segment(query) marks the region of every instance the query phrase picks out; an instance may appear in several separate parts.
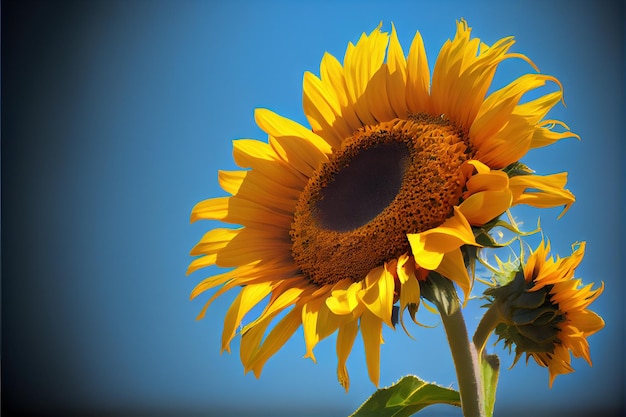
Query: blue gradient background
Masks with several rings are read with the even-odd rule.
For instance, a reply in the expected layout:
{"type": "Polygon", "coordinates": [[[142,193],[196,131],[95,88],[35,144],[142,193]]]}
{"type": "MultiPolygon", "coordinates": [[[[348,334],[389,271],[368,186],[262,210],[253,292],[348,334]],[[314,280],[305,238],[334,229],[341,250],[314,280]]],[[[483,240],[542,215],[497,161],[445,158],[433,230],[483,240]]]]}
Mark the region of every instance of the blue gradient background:
{"type": "MultiPolygon", "coordinates": [[[[606,329],[590,338],[594,367],[574,359],[575,373],[559,377],[550,391],[546,369],[522,363],[506,372],[513,358],[498,348],[503,364],[496,415],[613,415],[623,408],[623,317],[623,175],[624,9],[620,1],[452,2],[216,2],[184,1],[2,2],[2,415],[346,416],[374,391],[367,377],[360,339],[348,363],[353,385],[347,395],[336,381],[333,337],[317,347],[318,364],[302,358],[304,347],[300,331],[266,366],[260,380],[243,373],[235,340],[232,355],[219,353],[221,322],[233,294],[219,298],[204,321],[193,320],[208,296],[189,302],[189,291],[211,270],[185,276],[189,250],[212,224],[188,224],[190,209],[199,200],[225,194],[217,186],[217,169],[233,169],[231,139],[246,137],[266,139],[253,122],[253,108],[266,107],[302,123],[301,86],[304,70],[317,73],[324,50],[342,59],[346,45],[381,22],[388,31],[393,21],[406,52],[416,30],[421,30],[431,65],[444,41],[455,34],[454,20],[463,16],[487,44],[509,35],[516,36],[515,51],[529,55],[543,72],[557,76],[564,85],[567,108],[559,106],[550,115],[563,120],[583,137],[530,153],[524,160],[540,173],[570,171],[569,186],[579,200],[563,219],[556,222],[557,210],[521,210],[516,213],[531,227],[539,216],[556,252],[568,256],[572,242],[586,239],[589,249],[577,274],[587,282],[605,281],[607,291],[593,306],[607,321],[606,329]]],[[[383,387],[409,372],[447,386],[457,386],[443,329],[412,328],[417,341],[386,328],[381,360],[383,387]]],[[[520,61],[505,63],[496,76],[497,85],[529,69],[520,61]]],[[[423,414],[460,416],[460,410],[436,405],[423,414]]],[[[473,330],[480,311],[469,308],[466,319],[473,330]]],[[[436,325],[437,317],[424,312],[423,321],[436,325]]]]}

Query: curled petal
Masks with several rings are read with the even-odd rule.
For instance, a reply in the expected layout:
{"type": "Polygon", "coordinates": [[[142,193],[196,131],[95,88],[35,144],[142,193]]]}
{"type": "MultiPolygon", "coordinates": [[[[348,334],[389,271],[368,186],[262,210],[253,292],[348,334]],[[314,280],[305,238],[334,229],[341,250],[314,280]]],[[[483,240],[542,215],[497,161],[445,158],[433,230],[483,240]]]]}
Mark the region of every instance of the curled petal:
{"type": "Polygon", "coordinates": [[[445,254],[459,248],[465,244],[477,246],[472,229],[466,218],[461,212],[458,207],[455,207],[453,216],[447,219],[442,225],[421,233],[407,235],[416,264],[425,269],[430,270],[434,270],[439,267],[445,254]]]}
{"type": "Polygon", "coordinates": [[[560,206],[565,206],[558,218],[562,217],[569,208],[575,201],[575,196],[568,190],[564,188],[567,181],[567,173],[560,173],[545,176],[535,175],[523,175],[515,176],[510,179],[510,187],[513,193],[513,205],[520,204],[526,204],[534,207],[543,208],[548,208],[560,206]]]}

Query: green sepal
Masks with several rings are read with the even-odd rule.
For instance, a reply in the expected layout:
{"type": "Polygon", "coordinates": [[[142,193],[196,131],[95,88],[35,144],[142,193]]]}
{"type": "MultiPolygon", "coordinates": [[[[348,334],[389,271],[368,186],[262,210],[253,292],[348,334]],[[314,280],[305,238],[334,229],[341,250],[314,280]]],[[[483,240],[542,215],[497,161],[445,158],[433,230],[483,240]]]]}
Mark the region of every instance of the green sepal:
{"type": "Polygon", "coordinates": [[[472,227],[473,232],[477,243],[479,243],[482,247],[497,248],[505,247],[509,245],[518,238],[535,234],[541,230],[539,226],[534,230],[526,232],[521,231],[515,224],[512,224],[502,219],[498,216],[484,225],[472,227]],[[516,236],[505,242],[501,243],[495,240],[491,234],[492,229],[496,228],[502,228],[514,234],[516,236]]]}
{"type": "Polygon", "coordinates": [[[420,286],[421,296],[435,305],[440,313],[444,313],[448,316],[450,316],[456,312],[460,307],[460,303],[454,284],[448,279],[433,271],[429,273],[427,280],[419,282],[420,286]]]}
{"type": "Polygon", "coordinates": [[[483,386],[484,413],[485,417],[492,417],[494,410],[498,380],[500,363],[498,356],[491,354],[486,354],[483,352],[480,365],[481,369],[481,375],[483,386]]]}
{"type": "Polygon", "coordinates": [[[532,174],[534,171],[530,167],[518,161],[507,166],[503,170],[510,178],[515,176],[532,174]]]}
{"type": "Polygon", "coordinates": [[[455,390],[426,382],[413,375],[409,375],[404,377],[394,384],[386,388],[378,389],[368,400],[367,399],[351,417],[407,417],[416,413],[429,405],[438,404],[446,404],[461,407],[460,394],[455,390]]]}

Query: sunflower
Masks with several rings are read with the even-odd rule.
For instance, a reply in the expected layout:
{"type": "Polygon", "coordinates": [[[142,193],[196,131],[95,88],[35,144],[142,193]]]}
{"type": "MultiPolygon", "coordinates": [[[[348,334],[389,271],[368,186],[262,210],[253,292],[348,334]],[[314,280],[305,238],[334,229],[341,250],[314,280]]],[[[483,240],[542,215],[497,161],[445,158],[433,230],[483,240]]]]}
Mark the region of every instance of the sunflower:
{"type": "Polygon", "coordinates": [[[585,243],[578,244],[570,257],[562,258],[549,257],[550,245],[542,241],[510,284],[491,291],[503,321],[495,328],[495,332],[510,350],[514,344],[516,352],[514,365],[525,352],[527,361],[531,357],[541,366],[549,368],[549,385],[552,386],[555,376],[572,372],[570,352],[577,358],[583,358],[592,366],[587,338],[604,327],[604,320],[587,307],[603,292],[604,286],[592,291],[592,284],[581,287],[581,280],[573,277],[575,271],[584,256],[585,243]]]}
{"type": "Polygon", "coordinates": [[[232,269],[198,283],[190,297],[219,286],[198,317],[203,317],[210,302],[228,290],[240,290],[226,314],[221,349],[227,351],[246,315],[257,306],[260,314],[241,328],[240,356],[245,369],[258,377],[265,363],[302,326],[307,356],[316,361],[313,350],[318,342],[336,332],[339,382],[348,390],[347,359],[359,332],[363,341],[369,377],[378,386],[383,324],[394,327],[394,309],[399,308],[400,320],[407,309],[413,317],[420,303],[420,283],[432,270],[455,282],[467,297],[473,285],[461,249],[467,245],[478,247],[473,228],[485,225],[517,203],[540,207],[570,206],[575,198],[565,187],[566,173],[538,176],[528,169],[512,169],[528,151],[575,135],[561,121],[543,120],[549,110],[562,99],[562,89],[556,78],[538,73],[523,75],[502,88],[486,95],[497,67],[504,59],[519,58],[533,65],[526,56],[509,52],[514,38],[504,38],[490,47],[473,37],[465,21],[459,21],[455,37],[444,44],[434,66],[432,82],[422,39],[418,31],[406,59],[393,26],[390,36],[379,28],[348,45],[342,64],[329,53],[322,57],[319,77],[307,71],[303,81],[303,105],[310,129],[263,108],[255,111],[256,124],[269,135],[268,142],[245,139],[234,141],[234,161],[245,170],[219,172],[219,184],[231,196],[208,199],[199,203],[192,209],[191,220],[210,219],[241,226],[211,229],[190,252],[200,256],[189,265],[188,273],[213,265],[232,269]],[[522,95],[551,81],[559,89],[522,104],[522,95]]]}

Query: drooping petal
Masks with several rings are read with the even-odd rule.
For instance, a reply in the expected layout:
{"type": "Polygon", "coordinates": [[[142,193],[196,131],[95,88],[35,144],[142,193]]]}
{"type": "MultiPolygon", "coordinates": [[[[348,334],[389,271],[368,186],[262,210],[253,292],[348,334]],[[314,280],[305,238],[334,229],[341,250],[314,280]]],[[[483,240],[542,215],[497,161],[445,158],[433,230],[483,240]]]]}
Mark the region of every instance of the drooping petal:
{"type": "Polygon", "coordinates": [[[320,340],[320,337],[317,330],[319,312],[322,305],[325,305],[324,298],[320,297],[305,304],[302,310],[302,324],[304,337],[305,341],[306,351],[305,357],[311,358],[315,363],[316,361],[313,351],[313,349],[320,340]]]}
{"type": "Polygon", "coordinates": [[[279,285],[273,290],[272,297],[262,314],[258,318],[244,326],[241,331],[240,358],[246,370],[246,372],[250,370],[249,365],[251,359],[260,346],[267,328],[273,319],[279,314],[287,308],[294,305],[298,302],[307,298],[305,287],[298,287],[297,283],[290,287],[285,286],[283,281],[283,284],[279,285]]]}
{"type": "Polygon", "coordinates": [[[254,373],[257,378],[259,377],[263,367],[267,360],[277,352],[292,336],[301,324],[301,307],[296,306],[283,317],[274,327],[258,350],[254,354],[249,361],[249,367],[254,373]]]}
{"type": "Polygon", "coordinates": [[[472,286],[472,280],[469,275],[460,249],[456,249],[445,254],[441,262],[435,271],[443,276],[456,283],[460,287],[463,292],[465,301],[468,301],[472,286]]]}
{"type": "Polygon", "coordinates": [[[470,224],[457,207],[455,207],[453,216],[447,219],[442,225],[421,233],[407,235],[416,264],[425,269],[430,270],[434,270],[438,268],[445,254],[459,248],[464,244],[477,245],[470,224]]]}
{"type": "Polygon", "coordinates": [[[580,139],[580,136],[570,131],[568,126],[564,122],[553,120],[544,120],[536,125],[536,129],[533,133],[530,146],[533,149],[550,145],[562,139],[569,138],[575,138],[580,139]],[[561,132],[552,130],[557,126],[564,127],[565,131],[561,132]]]}
{"type": "Polygon", "coordinates": [[[352,349],[355,340],[358,332],[358,320],[350,320],[339,327],[336,343],[336,351],[338,360],[337,373],[339,382],[347,392],[349,388],[349,376],[347,371],[346,362],[352,349]]]}
{"type": "Polygon", "coordinates": [[[269,281],[254,285],[250,285],[243,287],[229,308],[225,317],[222,338],[222,351],[226,350],[230,353],[230,343],[235,335],[237,327],[240,325],[241,321],[245,315],[271,292],[273,285],[269,281]]]}
{"type": "Polygon", "coordinates": [[[392,274],[386,266],[376,268],[369,272],[365,279],[365,287],[359,294],[361,300],[368,310],[379,318],[390,327],[394,327],[391,320],[392,312],[392,308],[394,301],[394,278],[392,274]]]}
{"type": "Polygon", "coordinates": [[[526,204],[535,207],[546,208],[565,206],[558,218],[562,217],[569,208],[575,201],[575,196],[568,190],[564,188],[567,181],[567,173],[560,173],[545,176],[535,175],[523,175],[515,176],[510,179],[510,187],[513,192],[513,204],[526,204]]]}
{"type": "Polygon", "coordinates": [[[402,314],[409,305],[419,306],[420,302],[420,287],[415,272],[415,264],[413,258],[405,254],[398,258],[397,269],[398,278],[401,284],[400,299],[400,314],[402,314]]]}
{"type": "Polygon", "coordinates": [[[365,350],[365,354],[369,378],[374,385],[378,386],[380,371],[380,346],[383,342],[382,337],[382,325],[383,321],[378,317],[367,310],[363,312],[360,321],[360,326],[365,350]]]}

